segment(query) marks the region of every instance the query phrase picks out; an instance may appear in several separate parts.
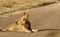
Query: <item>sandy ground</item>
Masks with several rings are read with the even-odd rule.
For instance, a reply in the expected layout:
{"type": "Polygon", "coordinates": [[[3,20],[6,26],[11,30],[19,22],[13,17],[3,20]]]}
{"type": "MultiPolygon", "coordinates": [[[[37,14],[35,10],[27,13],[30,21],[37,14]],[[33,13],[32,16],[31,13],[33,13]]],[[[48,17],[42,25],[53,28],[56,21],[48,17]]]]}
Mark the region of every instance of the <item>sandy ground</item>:
{"type": "MultiPolygon", "coordinates": [[[[60,37],[60,3],[56,3],[58,4],[54,4],[42,7],[31,9],[28,11],[27,11],[30,15],[31,26],[33,29],[37,29],[41,31],[33,33],[17,32],[0,32],[0,37],[60,37]]],[[[4,18],[0,17],[0,26],[3,28],[5,26],[15,22],[18,18],[19,15],[14,15],[16,16],[12,16],[8,18],[4,18]]]]}

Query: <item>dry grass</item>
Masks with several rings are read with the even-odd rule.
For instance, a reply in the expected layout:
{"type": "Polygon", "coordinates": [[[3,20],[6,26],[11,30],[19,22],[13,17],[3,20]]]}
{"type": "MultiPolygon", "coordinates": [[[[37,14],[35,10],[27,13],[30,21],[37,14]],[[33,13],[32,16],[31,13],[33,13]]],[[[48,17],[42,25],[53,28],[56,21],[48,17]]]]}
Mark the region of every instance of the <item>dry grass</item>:
{"type": "Polygon", "coordinates": [[[46,5],[42,3],[44,3],[49,4],[51,2],[57,2],[57,0],[0,0],[0,15],[7,13],[13,12],[18,10],[22,10],[29,9],[31,8],[40,6],[41,4],[46,5]],[[46,2],[47,2],[48,3],[46,3],[46,2]]]}

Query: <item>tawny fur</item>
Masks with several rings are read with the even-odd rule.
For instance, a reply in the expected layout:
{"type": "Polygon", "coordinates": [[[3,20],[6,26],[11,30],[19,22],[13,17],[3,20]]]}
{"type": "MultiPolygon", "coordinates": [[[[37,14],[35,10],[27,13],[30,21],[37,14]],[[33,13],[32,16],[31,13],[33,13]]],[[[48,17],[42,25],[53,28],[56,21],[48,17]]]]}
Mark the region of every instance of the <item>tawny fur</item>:
{"type": "MultiPolygon", "coordinates": [[[[39,30],[35,30],[31,29],[31,25],[29,19],[29,14],[27,13],[23,13],[22,13],[20,18],[19,16],[19,19],[15,22],[17,23],[14,23],[6,27],[6,31],[13,31],[26,32],[30,33],[33,32],[37,32],[39,30]]],[[[4,30],[3,29],[3,31],[4,31],[4,30]]]]}

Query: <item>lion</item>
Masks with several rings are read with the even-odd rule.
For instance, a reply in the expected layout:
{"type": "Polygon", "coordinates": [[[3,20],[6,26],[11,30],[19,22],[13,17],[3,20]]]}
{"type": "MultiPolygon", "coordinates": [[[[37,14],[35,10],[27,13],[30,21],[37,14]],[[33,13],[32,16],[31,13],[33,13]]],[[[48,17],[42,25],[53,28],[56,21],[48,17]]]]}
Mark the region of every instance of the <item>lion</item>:
{"type": "Polygon", "coordinates": [[[19,18],[16,22],[12,24],[7,26],[5,30],[1,29],[0,30],[3,31],[12,31],[25,32],[30,33],[37,32],[39,30],[35,30],[31,28],[31,24],[29,20],[29,14],[24,12],[24,13],[21,14],[21,18],[20,16],[19,18]]]}

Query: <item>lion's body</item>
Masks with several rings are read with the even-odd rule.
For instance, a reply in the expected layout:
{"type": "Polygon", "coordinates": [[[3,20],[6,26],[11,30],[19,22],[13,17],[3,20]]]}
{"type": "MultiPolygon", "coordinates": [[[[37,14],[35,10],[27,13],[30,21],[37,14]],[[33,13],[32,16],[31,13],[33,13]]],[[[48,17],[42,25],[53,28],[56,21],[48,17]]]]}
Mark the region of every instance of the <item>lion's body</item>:
{"type": "MultiPolygon", "coordinates": [[[[23,13],[20,18],[16,21],[17,22],[10,25],[6,27],[8,28],[5,30],[10,31],[18,31],[21,32],[19,31],[24,32],[28,32],[29,33],[35,31],[33,30],[31,29],[31,25],[29,19],[29,14],[25,13],[23,13]]],[[[38,30],[34,30],[36,31],[38,30]]]]}

